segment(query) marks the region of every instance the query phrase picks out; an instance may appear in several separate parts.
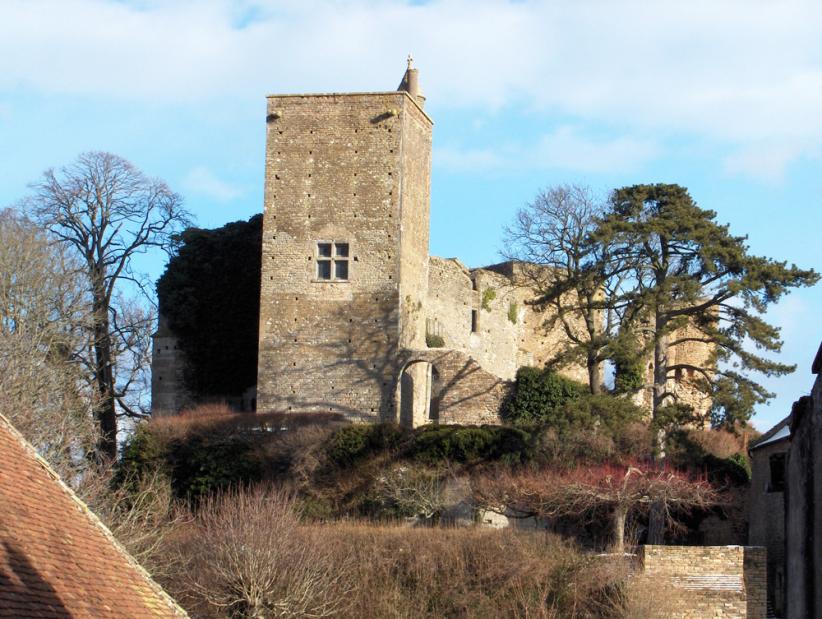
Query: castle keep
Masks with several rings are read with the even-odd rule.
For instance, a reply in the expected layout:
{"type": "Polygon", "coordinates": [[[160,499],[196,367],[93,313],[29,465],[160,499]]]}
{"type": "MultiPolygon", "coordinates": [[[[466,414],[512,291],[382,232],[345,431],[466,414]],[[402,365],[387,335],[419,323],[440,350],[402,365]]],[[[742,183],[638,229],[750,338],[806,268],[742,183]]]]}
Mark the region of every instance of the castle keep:
{"type": "MultiPolygon", "coordinates": [[[[511,262],[470,270],[456,259],[431,257],[428,253],[432,120],[426,113],[416,71],[410,64],[396,92],[272,95],[267,98],[265,179],[256,409],[261,411],[342,413],[349,418],[370,421],[397,421],[411,426],[427,423],[497,423],[500,407],[519,366],[541,366],[569,344],[561,325],[547,329],[545,312],[528,303],[535,295],[525,284],[524,265],[511,262]]],[[[181,368],[185,361],[172,333],[162,324],[155,337],[152,386],[154,412],[175,412],[186,404],[181,368]]],[[[566,367],[564,375],[586,382],[585,367],[566,367]]]]}

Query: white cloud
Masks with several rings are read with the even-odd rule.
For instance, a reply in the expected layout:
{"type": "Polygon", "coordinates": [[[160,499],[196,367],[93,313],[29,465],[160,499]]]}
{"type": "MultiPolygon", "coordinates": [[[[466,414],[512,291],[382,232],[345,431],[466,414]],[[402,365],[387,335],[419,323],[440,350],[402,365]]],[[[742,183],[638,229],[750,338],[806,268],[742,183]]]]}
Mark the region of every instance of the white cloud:
{"type": "Polygon", "coordinates": [[[628,137],[604,138],[593,138],[585,135],[572,126],[562,126],[532,143],[509,143],[496,150],[486,149],[467,149],[451,146],[435,149],[434,164],[445,169],[461,172],[521,170],[525,168],[536,169],[556,169],[580,172],[610,172],[614,173],[634,171],[657,154],[658,150],[655,144],[649,141],[633,139],[628,137]]]}
{"type": "Polygon", "coordinates": [[[543,137],[536,150],[536,160],[540,167],[555,168],[587,172],[620,172],[633,171],[657,154],[657,148],[652,142],[639,140],[627,137],[620,137],[613,139],[593,139],[580,134],[573,127],[563,126],[552,133],[543,137]]]}
{"type": "MultiPolygon", "coordinates": [[[[431,105],[496,109],[517,103],[587,121],[623,127],[623,134],[698,135],[736,150],[727,165],[728,171],[777,178],[784,167],[822,142],[822,38],[818,36],[822,4],[814,0],[744,0],[669,2],[626,0],[604,2],[437,0],[420,5],[384,0],[269,0],[234,2],[227,0],[142,0],[136,4],[109,0],[5,0],[0,7],[0,89],[30,88],[50,93],[133,98],[162,103],[194,102],[204,105],[217,98],[259,99],[264,92],[391,89],[398,83],[405,53],[414,52],[431,105]],[[783,156],[761,156],[764,142],[783,156]]],[[[646,146],[640,143],[611,146],[642,159],[646,146]]]]}
{"type": "Polygon", "coordinates": [[[743,174],[770,183],[775,183],[781,181],[789,164],[801,153],[801,149],[792,145],[776,143],[752,144],[747,145],[735,153],[725,158],[724,165],[726,171],[732,174],[743,174]]]}
{"type": "Polygon", "coordinates": [[[243,192],[238,188],[218,178],[209,170],[205,167],[199,166],[190,170],[182,180],[182,185],[185,190],[193,194],[200,195],[213,199],[220,202],[225,202],[233,200],[241,196],[243,192]]]}

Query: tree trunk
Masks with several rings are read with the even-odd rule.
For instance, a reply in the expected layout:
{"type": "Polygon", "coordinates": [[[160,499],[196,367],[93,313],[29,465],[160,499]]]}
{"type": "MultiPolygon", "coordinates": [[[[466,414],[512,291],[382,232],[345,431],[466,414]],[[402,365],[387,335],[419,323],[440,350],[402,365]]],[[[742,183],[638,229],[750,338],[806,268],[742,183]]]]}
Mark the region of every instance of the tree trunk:
{"type": "Polygon", "coordinates": [[[613,535],[614,537],[613,548],[613,552],[620,554],[624,553],[624,544],[626,520],[626,508],[621,505],[617,505],[614,509],[612,516],[613,535]]]}
{"type": "Polygon", "coordinates": [[[657,320],[656,329],[654,351],[654,377],[652,411],[653,419],[656,420],[658,412],[666,403],[667,395],[668,350],[668,335],[659,335],[664,326],[657,320]]]}
{"type": "Polygon", "coordinates": [[[94,311],[94,344],[96,384],[99,400],[95,407],[95,415],[99,428],[98,450],[100,457],[113,461],[117,455],[117,425],[114,384],[111,335],[109,330],[108,307],[103,296],[95,289],[94,311]]]}
{"type": "Polygon", "coordinates": [[[647,544],[656,545],[660,545],[664,544],[665,523],[664,507],[662,503],[658,501],[654,501],[650,506],[648,535],[647,540],[647,544]]]}
{"type": "Polygon", "coordinates": [[[596,360],[596,358],[589,354],[587,362],[587,367],[590,393],[593,395],[598,395],[602,392],[602,388],[600,374],[600,362],[596,360]]]}

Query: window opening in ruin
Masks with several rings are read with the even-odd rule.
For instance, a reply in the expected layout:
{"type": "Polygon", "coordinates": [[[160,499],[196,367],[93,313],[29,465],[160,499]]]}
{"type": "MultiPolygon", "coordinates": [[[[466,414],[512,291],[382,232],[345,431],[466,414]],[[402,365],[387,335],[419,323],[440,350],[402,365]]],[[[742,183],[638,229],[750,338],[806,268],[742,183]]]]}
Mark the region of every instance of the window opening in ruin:
{"type": "Polygon", "coordinates": [[[327,281],[345,281],[349,279],[349,243],[345,242],[318,242],[316,249],[316,259],[317,265],[316,276],[318,280],[327,281]]]}
{"type": "Polygon", "coordinates": [[[771,455],[769,459],[770,476],[768,492],[784,492],[785,484],[785,453],[771,455]]]}
{"type": "Polygon", "coordinates": [[[472,310],[471,313],[471,332],[475,334],[478,330],[478,314],[477,310],[472,310]]]}

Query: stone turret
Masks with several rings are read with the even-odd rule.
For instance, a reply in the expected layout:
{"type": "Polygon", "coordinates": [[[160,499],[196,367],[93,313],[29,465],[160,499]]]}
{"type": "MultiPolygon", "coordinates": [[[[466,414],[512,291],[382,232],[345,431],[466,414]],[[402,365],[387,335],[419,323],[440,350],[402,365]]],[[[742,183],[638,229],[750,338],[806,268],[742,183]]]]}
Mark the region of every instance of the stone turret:
{"type": "Polygon", "coordinates": [[[411,55],[409,55],[407,61],[407,69],[397,90],[400,91],[406,91],[414,98],[421,108],[424,107],[425,100],[425,96],[423,95],[419,86],[419,76],[418,69],[413,68],[413,59],[411,55]]]}

